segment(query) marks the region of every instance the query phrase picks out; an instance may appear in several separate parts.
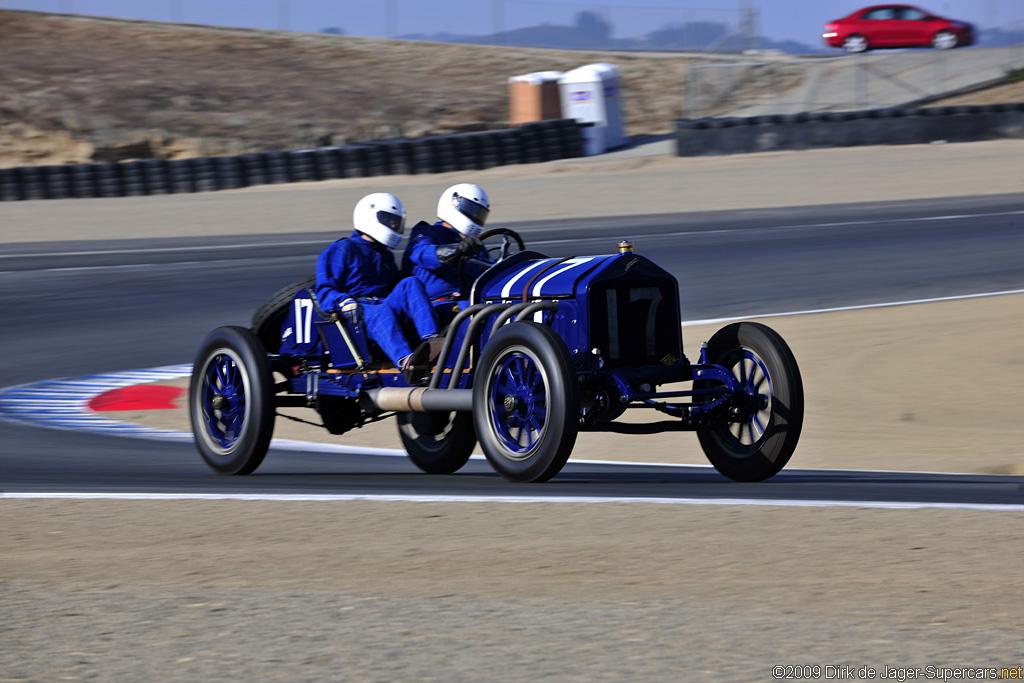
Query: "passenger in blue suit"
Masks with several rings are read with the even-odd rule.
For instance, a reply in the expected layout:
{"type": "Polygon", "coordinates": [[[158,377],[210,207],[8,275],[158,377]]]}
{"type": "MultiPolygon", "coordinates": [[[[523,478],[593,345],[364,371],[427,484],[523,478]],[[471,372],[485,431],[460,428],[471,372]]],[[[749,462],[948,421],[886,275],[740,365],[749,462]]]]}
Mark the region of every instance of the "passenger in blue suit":
{"type": "MultiPolygon", "coordinates": [[[[490,210],[489,198],[482,188],[474,184],[460,183],[447,189],[440,197],[437,210],[438,221],[432,225],[422,221],[413,228],[403,258],[402,270],[404,275],[411,275],[424,284],[428,298],[435,302],[466,300],[468,295],[456,269],[457,259],[464,256],[489,263],[493,261],[486,253],[478,236],[482,230],[490,210]]],[[[484,271],[484,267],[469,260],[465,265],[466,276],[471,281],[484,271]]]]}
{"type": "Polygon", "coordinates": [[[320,255],[317,262],[316,293],[320,307],[326,312],[341,316],[349,322],[350,329],[365,321],[368,336],[376,342],[398,368],[405,371],[429,359],[429,344],[420,344],[415,355],[402,330],[402,322],[411,320],[421,341],[438,335],[438,320],[422,283],[414,278],[401,278],[391,250],[401,241],[406,213],[402,203],[394,194],[376,193],[365,197],[357,203],[353,216],[355,232],[351,237],[339,239],[328,246],[320,255]]]}

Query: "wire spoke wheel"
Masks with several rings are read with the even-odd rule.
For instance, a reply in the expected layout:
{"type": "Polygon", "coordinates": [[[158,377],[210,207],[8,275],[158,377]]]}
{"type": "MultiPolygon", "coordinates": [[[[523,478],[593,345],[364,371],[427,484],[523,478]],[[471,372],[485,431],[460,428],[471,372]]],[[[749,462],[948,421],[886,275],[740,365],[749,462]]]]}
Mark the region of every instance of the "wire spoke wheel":
{"type": "Polygon", "coordinates": [[[527,458],[540,439],[548,419],[547,403],[548,383],[539,360],[523,347],[511,347],[500,360],[496,378],[490,393],[491,404],[494,408],[493,420],[498,434],[512,459],[519,460],[527,458]]]}
{"type": "Polygon", "coordinates": [[[755,323],[736,323],[719,330],[707,344],[707,361],[727,369],[734,378],[734,391],[725,404],[714,416],[709,427],[698,431],[698,438],[705,453],[717,470],[727,477],[740,481],[760,481],[773,476],[787,464],[795,449],[801,431],[803,416],[803,395],[802,382],[795,358],[781,336],[766,326],[755,323]]]}
{"type": "Polygon", "coordinates": [[[208,371],[204,375],[202,390],[202,410],[206,428],[212,440],[226,453],[234,446],[240,434],[248,413],[246,398],[248,393],[249,379],[237,356],[230,349],[218,349],[210,359],[208,371]]]}
{"type": "Polygon", "coordinates": [[[548,480],[560,471],[571,453],[578,430],[579,400],[578,386],[569,372],[571,360],[564,343],[550,328],[531,322],[519,322],[504,326],[489,340],[482,355],[474,382],[474,419],[481,446],[489,462],[502,476],[511,481],[539,482],[548,480]]]}
{"type": "Polygon", "coordinates": [[[743,355],[731,369],[733,374],[739,381],[739,386],[744,394],[741,408],[735,410],[729,425],[729,430],[740,444],[747,447],[753,446],[766,436],[768,423],[771,417],[773,392],[770,377],[763,360],[750,349],[743,349],[743,355]]]}
{"type": "Polygon", "coordinates": [[[265,457],[273,430],[274,412],[271,372],[265,349],[257,337],[248,329],[239,327],[221,327],[211,333],[204,343],[194,363],[189,392],[189,414],[197,449],[210,467],[221,474],[248,474],[255,470],[265,457]]]}

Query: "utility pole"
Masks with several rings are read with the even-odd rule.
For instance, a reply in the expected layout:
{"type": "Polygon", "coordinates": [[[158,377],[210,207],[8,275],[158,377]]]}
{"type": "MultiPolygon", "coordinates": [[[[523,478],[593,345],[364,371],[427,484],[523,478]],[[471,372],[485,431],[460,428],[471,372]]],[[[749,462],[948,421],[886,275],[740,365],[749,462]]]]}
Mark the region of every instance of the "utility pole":
{"type": "Polygon", "coordinates": [[[290,30],[289,26],[290,14],[289,0],[278,0],[278,26],[279,30],[286,31],[290,30]]]}
{"type": "Polygon", "coordinates": [[[504,11],[503,0],[493,0],[493,8],[492,12],[494,41],[499,44],[504,44],[504,39],[502,35],[504,31],[504,11]]]}
{"type": "Polygon", "coordinates": [[[755,35],[755,24],[754,11],[751,6],[750,0],[740,0],[738,33],[741,35],[742,50],[754,49],[755,35]]]}
{"type": "Polygon", "coordinates": [[[386,0],[385,7],[385,37],[390,38],[395,38],[397,35],[397,21],[396,0],[386,0]]]}

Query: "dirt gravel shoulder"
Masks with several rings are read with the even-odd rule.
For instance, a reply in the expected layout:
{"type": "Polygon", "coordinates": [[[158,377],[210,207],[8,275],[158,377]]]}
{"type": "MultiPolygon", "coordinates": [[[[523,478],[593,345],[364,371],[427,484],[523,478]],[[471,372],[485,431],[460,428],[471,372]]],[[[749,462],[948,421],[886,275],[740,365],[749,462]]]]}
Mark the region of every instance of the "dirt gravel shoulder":
{"type": "Polygon", "coordinates": [[[0,594],[5,644],[0,654],[4,680],[375,680],[696,680],[771,681],[775,665],[906,667],[1011,667],[1022,663],[1018,621],[1024,602],[1018,587],[1022,514],[948,510],[877,510],[608,504],[388,503],[380,502],[308,503],[221,501],[1,501],[4,559],[0,566],[0,594]]]}

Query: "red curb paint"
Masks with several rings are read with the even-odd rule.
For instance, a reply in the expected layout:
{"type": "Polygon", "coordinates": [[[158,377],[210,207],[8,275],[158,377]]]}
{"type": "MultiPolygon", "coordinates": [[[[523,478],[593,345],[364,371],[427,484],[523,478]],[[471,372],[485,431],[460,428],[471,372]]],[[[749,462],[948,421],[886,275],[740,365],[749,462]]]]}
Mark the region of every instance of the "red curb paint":
{"type": "Polygon", "coordinates": [[[87,404],[90,409],[97,412],[114,411],[145,410],[176,409],[180,407],[175,404],[176,399],[186,392],[186,388],[158,385],[152,386],[131,386],[111,390],[93,397],[87,404]]]}

